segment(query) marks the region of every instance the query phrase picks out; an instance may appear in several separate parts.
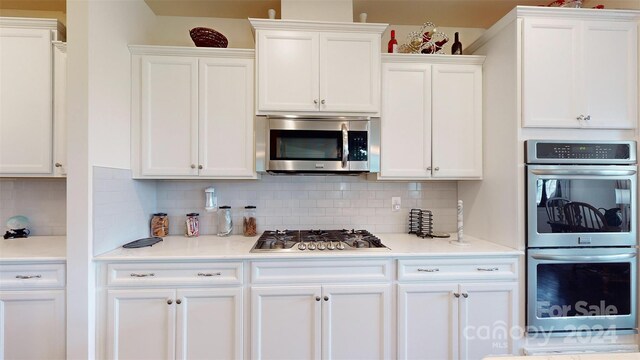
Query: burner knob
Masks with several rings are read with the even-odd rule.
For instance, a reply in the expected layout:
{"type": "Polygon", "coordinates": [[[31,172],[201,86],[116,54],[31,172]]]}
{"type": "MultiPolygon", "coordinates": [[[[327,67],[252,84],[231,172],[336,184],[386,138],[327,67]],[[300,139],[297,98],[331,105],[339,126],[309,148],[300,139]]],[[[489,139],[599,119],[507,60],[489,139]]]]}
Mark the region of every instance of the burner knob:
{"type": "Polygon", "coordinates": [[[312,242],[310,243],[309,243],[307,247],[308,247],[309,250],[314,250],[316,249],[316,245],[312,242]]]}
{"type": "Polygon", "coordinates": [[[326,248],[326,246],[324,242],[320,242],[317,247],[318,250],[325,250],[326,248]]]}
{"type": "Polygon", "coordinates": [[[344,250],[345,248],[345,247],[344,243],[340,241],[340,243],[339,241],[336,247],[339,250],[344,250]]]}
{"type": "Polygon", "coordinates": [[[328,250],[335,250],[336,247],[335,246],[333,242],[329,241],[327,247],[328,250]]]}
{"type": "Polygon", "coordinates": [[[305,244],[302,242],[301,241],[298,245],[298,249],[301,250],[305,250],[307,248],[305,244]]]}

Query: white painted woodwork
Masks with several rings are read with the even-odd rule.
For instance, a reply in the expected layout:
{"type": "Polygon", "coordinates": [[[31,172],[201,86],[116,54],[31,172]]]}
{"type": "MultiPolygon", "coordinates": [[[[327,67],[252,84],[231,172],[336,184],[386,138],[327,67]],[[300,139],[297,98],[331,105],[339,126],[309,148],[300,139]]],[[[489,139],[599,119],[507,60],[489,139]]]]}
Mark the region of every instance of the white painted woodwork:
{"type": "Polygon", "coordinates": [[[468,294],[468,297],[461,296],[459,299],[460,313],[460,359],[479,360],[489,355],[500,355],[513,354],[516,350],[511,335],[517,336],[521,332],[515,327],[518,323],[518,282],[501,283],[496,281],[489,283],[475,283],[461,284],[459,290],[461,294],[468,294]]]}
{"type": "Polygon", "coordinates": [[[380,34],[338,33],[320,33],[319,47],[320,51],[319,71],[320,79],[320,104],[319,109],[323,111],[336,112],[364,112],[375,113],[379,111],[380,105],[380,34]]]}
{"type": "Polygon", "coordinates": [[[420,284],[398,284],[397,317],[398,359],[430,359],[437,360],[458,358],[458,304],[453,294],[457,291],[457,285],[449,283],[424,283],[420,284]]]}
{"type": "Polygon", "coordinates": [[[514,281],[518,279],[518,262],[516,257],[488,257],[484,256],[481,258],[439,259],[438,258],[428,259],[402,259],[398,260],[398,267],[397,276],[399,281],[424,281],[428,280],[445,281],[459,281],[460,279],[471,280],[485,280],[489,281],[504,280],[512,280],[514,281]]]}
{"type": "Polygon", "coordinates": [[[522,83],[523,127],[534,127],[630,129],[637,127],[638,61],[637,22],[604,21],[564,18],[523,17],[523,79],[522,83]],[[589,116],[591,120],[578,120],[580,116],[589,116]]]}
{"type": "Polygon", "coordinates": [[[0,359],[66,359],[66,317],[65,290],[34,290],[32,291],[0,291],[0,359]]]}
{"type": "Polygon", "coordinates": [[[482,177],[482,67],[483,57],[434,56],[395,54],[383,56],[382,75],[381,160],[381,170],[378,178],[383,180],[440,178],[445,179],[478,179],[482,177]]]}
{"type": "Polygon", "coordinates": [[[173,359],[175,355],[175,343],[176,315],[175,290],[165,289],[137,289],[133,290],[107,290],[107,359],[173,359]],[[172,303],[168,304],[169,299],[172,303]]]}
{"type": "Polygon", "coordinates": [[[256,32],[257,66],[257,113],[261,115],[291,113],[313,113],[322,112],[328,114],[378,114],[380,107],[380,49],[381,35],[387,24],[377,24],[339,23],[249,19],[256,32]]]}
{"type": "Polygon", "coordinates": [[[482,178],[482,67],[477,65],[451,65],[437,64],[432,66],[432,136],[431,140],[432,152],[432,173],[434,178],[482,178]]]}
{"type": "Polygon", "coordinates": [[[0,174],[52,174],[53,130],[52,112],[53,108],[52,59],[52,31],[48,29],[39,29],[0,27],[0,174]]]}
{"type": "Polygon", "coordinates": [[[198,110],[197,106],[198,82],[198,59],[193,57],[161,56],[145,56],[140,59],[141,63],[141,162],[143,175],[197,175],[198,145],[197,141],[198,131],[198,110]]]}
{"type": "Polygon", "coordinates": [[[251,359],[321,359],[321,301],[316,301],[316,297],[321,297],[321,286],[280,286],[258,287],[253,286],[251,290],[251,359]]]}
{"type": "Polygon", "coordinates": [[[257,33],[257,84],[258,110],[265,111],[317,111],[320,99],[319,92],[319,36],[317,32],[302,32],[266,30],[257,33]]]}
{"type": "Polygon", "coordinates": [[[337,259],[313,261],[305,260],[269,261],[251,261],[251,279],[253,284],[308,283],[333,283],[376,282],[380,283],[392,281],[393,262],[389,259],[353,260],[347,261],[337,259]]]}
{"type": "Polygon", "coordinates": [[[16,290],[52,288],[64,288],[66,280],[65,264],[59,263],[44,264],[40,263],[32,263],[30,264],[3,264],[0,268],[0,290],[16,290]]]}
{"type": "Polygon", "coordinates": [[[387,359],[391,357],[390,347],[391,329],[391,284],[375,285],[359,285],[328,285],[322,287],[322,359],[387,359]]]}
{"type": "Polygon", "coordinates": [[[181,301],[177,306],[176,359],[243,359],[243,287],[226,288],[196,289],[177,289],[177,300],[181,301]]]}
{"type": "Polygon", "coordinates": [[[54,166],[53,171],[55,176],[66,176],[67,172],[67,110],[66,82],[67,72],[67,60],[66,43],[54,42],[53,51],[53,147],[53,160],[54,166]]]}
{"type": "Polygon", "coordinates": [[[106,265],[106,285],[111,286],[179,286],[194,285],[198,286],[235,285],[242,284],[243,262],[187,262],[143,263],[111,263],[106,265]]]}
{"type": "Polygon", "coordinates": [[[382,66],[382,87],[383,91],[381,117],[381,168],[380,177],[389,178],[409,178],[422,179],[431,177],[431,82],[431,65],[416,63],[401,63],[385,62],[382,66]]]}
{"type": "Polygon", "coordinates": [[[203,166],[199,171],[199,176],[242,177],[255,177],[254,159],[255,155],[254,144],[254,61],[250,59],[212,58],[201,58],[199,62],[199,149],[198,164],[203,166]]]}
{"type": "Polygon", "coordinates": [[[140,46],[130,46],[133,67],[132,140],[132,165],[135,178],[177,179],[196,178],[256,178],[254,162],[254,68],[253,51],[240,49],[209,49],[184,47],[140,46]]]}

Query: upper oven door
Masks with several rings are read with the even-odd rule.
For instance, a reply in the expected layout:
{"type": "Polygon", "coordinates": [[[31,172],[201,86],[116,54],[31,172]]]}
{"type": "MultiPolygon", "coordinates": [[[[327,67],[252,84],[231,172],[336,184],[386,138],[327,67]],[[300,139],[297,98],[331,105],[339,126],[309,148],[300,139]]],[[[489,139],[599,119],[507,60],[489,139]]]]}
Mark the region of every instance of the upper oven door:
{"type": "Polygon", "coordinates": [[[607,246],[636,246],[636,178],[637,166],[631,165],[527,165],[528,178],[527,183],[527,247],[607,246]]]}
{"type": "Polygon", "coordinates": [[[311,120],[289,119],[269,119],[267,154],[267,171],[334,171],[338,172],[359,171],[369,171],[368,152],[369,121],[326,120],[316,119],[311,120]]]}

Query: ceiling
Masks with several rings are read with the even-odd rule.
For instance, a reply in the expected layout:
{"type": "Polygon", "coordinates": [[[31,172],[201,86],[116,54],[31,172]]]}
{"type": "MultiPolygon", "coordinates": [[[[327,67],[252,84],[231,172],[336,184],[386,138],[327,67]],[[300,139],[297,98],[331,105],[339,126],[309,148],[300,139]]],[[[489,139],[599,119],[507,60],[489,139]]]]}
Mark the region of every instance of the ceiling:
{"type": "MultiPolygon", "coordinates": [[[[353,0],[353,14],[356,19],[361,12],[367,12],[368,22],[390,23],[396,25],[414,25],[432,21],[440,26],[457,27],[487,28],[494,23],[516,5],[534,5],[547,4],[553,0],[353,0]]],[[[177,16],[234,18],[265,17],[268,9],[275,8],[279,14],[280,0],[144,0],[156,15],[177,16]]],[[[0,9],[57,11],[66,12],[66,0],[0,0],[0,9]]],[[[586,8],[601,4],[608,8],[640,9],[640,0],[584,0],[586,8]]],[[[72,1],[88,1],[86,0],[68,0],[72,1]]]]}

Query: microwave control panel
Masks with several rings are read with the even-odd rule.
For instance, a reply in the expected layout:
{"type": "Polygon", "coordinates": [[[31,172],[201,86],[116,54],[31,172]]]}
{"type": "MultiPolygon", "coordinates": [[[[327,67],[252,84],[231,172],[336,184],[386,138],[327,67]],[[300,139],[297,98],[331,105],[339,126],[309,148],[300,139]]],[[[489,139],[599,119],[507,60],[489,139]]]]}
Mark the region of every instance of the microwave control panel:
{"type": "Polygon", "coordinates": [[[367,131],[348,131],[348,144],[349,148],[348,161],[368,161],[368,146],[367,131]]]}

